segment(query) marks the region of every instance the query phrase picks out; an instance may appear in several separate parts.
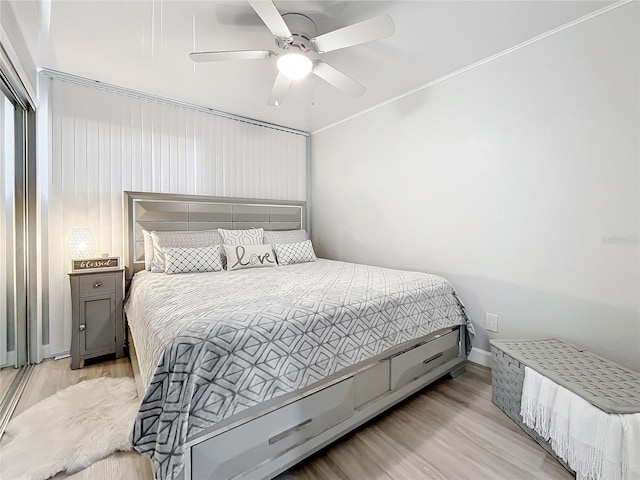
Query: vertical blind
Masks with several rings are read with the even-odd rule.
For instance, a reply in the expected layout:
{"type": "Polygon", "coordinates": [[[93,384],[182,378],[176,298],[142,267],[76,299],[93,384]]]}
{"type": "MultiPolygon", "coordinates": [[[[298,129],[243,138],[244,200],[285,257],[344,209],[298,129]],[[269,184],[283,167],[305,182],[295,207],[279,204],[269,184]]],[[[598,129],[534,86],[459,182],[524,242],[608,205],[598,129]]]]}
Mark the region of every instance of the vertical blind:
{"type": "Polygon", "coordinates": [[[66,276],[71,264],[66,252],[66,240],[73,226],[86,226],[93,229],[101,253],[122,256],[124,239],[123,218],[123,190],[293,200],[306,200],[306,139],[303,135],[223,117],[183,106],[53,78],[50,93],[50,156],[48,188],[48,245],[50,354],[69,350],[71,314],[69,283],[66,276]]]}

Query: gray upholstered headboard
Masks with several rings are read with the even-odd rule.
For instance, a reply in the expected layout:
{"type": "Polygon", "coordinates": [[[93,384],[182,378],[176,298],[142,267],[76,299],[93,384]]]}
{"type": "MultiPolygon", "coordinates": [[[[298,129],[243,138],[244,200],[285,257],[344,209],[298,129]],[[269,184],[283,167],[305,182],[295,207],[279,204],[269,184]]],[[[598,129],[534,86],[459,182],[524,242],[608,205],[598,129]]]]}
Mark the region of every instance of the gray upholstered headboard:
{"type": "Polygon", "coordinates": [[[288,230],[306,228],[306,207],[304,201],[285,201],[239,198],[136,192],[124,192],[125,208],[125,232],[126,236],[124,265],[127,269],[127,279],[144,268],[144,244],[142,230],[154,231],[181,230],[208,230],[220,228],[233,229],[262,228],[266,230],[288,230]]]}

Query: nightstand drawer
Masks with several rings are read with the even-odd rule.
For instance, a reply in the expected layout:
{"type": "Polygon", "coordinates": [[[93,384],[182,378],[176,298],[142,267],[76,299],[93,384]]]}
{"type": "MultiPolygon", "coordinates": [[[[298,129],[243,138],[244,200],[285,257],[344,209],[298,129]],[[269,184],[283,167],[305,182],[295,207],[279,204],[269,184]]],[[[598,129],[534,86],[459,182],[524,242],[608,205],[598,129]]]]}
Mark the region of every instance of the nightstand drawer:
{"type": "Polygon", "coordinates": [[[92,293],[106,291],[115,291],[116,278],[114,274],[110,273],[111,274],[104,274],[83,276],[79,278],[79,290],[80,294],[87,293],[92,293]]]}

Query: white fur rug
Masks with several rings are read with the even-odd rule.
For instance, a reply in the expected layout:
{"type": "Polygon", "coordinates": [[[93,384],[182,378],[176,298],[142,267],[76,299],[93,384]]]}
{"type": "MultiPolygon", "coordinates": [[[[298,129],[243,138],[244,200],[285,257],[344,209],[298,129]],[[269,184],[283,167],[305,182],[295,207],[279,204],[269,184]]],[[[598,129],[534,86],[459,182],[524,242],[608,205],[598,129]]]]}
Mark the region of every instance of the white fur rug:
{"type": "Polygon", "coordinates": [[[87,380],[62,390],[40,402],[22,413],[10,422],[6,430],[10,442],[3,441],[3,447],[0,453],[0,479],[5,480],[44,480],[62,471],[70,473],[81,470],[116,451],[130,451],[129,436],[139,405],[134,380],[128,377],[122,378],[101,377],[97,379],[87,380]]]}

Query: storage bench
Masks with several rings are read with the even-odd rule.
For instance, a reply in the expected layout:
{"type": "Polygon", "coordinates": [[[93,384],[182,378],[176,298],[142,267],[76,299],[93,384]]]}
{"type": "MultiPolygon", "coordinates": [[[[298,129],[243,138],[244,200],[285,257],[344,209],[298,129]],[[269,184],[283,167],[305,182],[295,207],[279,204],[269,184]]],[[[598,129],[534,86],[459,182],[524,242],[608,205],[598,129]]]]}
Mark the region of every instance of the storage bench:
{"type": "Polygon", "coordinates": [[[491,340],[492,366],[492,401],[568,470],[574,473],[562,459],[558,458],[546,440],[524,424],[520,415],[521,398],[526,366],[583,398],[595,406],[608,413],[640,413],[640,374],[565,342],[554,339],[546,340],[491,340]]]}

